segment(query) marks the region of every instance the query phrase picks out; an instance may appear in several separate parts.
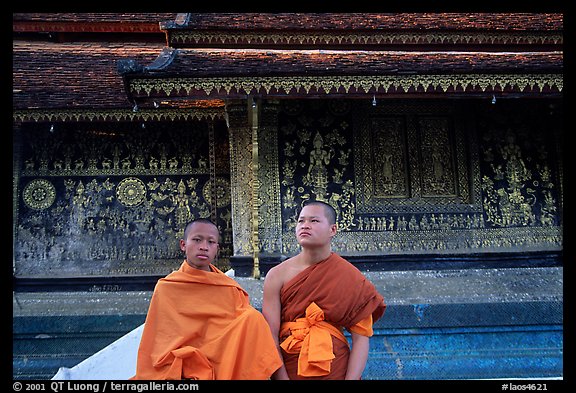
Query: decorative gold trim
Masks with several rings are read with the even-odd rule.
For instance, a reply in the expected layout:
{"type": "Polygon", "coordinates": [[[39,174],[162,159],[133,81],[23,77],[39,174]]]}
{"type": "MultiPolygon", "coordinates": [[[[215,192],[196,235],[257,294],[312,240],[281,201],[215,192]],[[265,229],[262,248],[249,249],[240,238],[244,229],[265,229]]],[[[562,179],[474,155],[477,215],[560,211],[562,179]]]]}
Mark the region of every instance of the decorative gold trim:
{"type": "Polygon", "coordinates": [[[252,238],[251,236],[253,253],[253,278],[260,279],[259,254],[259,218],[258,211],[260,203],[258,196],[259,186],[260,188],[259,175],[259,150],[258,143],[259,115],[259,101],[253,98],[249,111],[252,135],[252,161],[251,165],[252,169],[251,178],[252,215],[252,238]]]}
{"type": "Polygon", "coordinates": [[[376,92],[385,93],[437,93],[500,92],[506,90],[517,92],[535,92],[540,93],[549,88],[553,92],[561,92],[563,88],[563,74],[451,74],[449,75],[394,75],[372,76],[333,76],[249,77],[168,78],[158,79],[134,79],[129,82],[129,92],[135,96],[148,97],[153,94],[168,97],[203,93],[207,96],[217,94],[298,94],[363,93],[363,94],[376,92]]]}
{"type": "Polygon", "coordinates": [[[90,109],[39,109],[13,110],[13,120],[22,122],[61,121],[127,121],[151,121],[197,120],[225,118],[225,112],[224,107],[218,108],[170,109],[169,110],[161,109],[154,110],[150,109],[142,109],[135,111],[127,109],[106,110],[90,109]]]}
{"type": "MultiPolygon", "coordinates": [[[[563,230],[561,225],[552,227],[534,227],[478,228],[473,231],[462,229],[455,229],[448,231],[421,230],[413,231],[400,231],[348,232],[340,231],[333,240],[333,249],[343,255],[411,255],[448,252],[456,254],[461,253],[472,253],[498,251],[558,251],[563,249],[563,230]]],[[[299,251],[299,246],[292,233],[285,231],[282,235],[284,255],[296,255],[299,251]]]]}
{"type": "Polygon", "coordinates": [[[281,192],[279,174],[280,169],[278,136],[279,131],[279,115],[280,101],[268,99],[261,101],[260,109],[258,137],[259,163],[259,193],[258,197],[259,227],[259,241],[260,253],[280,255],[282,248],[281,244],[282,232],[282,215],[281,192]]]}
{"type": "Polygon", "coordinates": [[[218,30],[208,30],[206,31],[169,31],[169,38],[170,46],[209,44],[214,45],[237,45],[241,43],[251,45],[312,45],[316,46],[329,45],[399,45],[507,45],[562,45],[564,40],[561,32],[541,32],[537,33],[529,32],[422,32],[357,32],[351,33],[299,32],[269,32],[263,31],[253,32],[225,32],[218,30]]]}
{"type": "Polygon", "coordinates": [[[246,100],[231,100],[227,106],[230,148],[230,172],[232,219],[233,243],[233,256],[252,257],[252,209],[251,186],[248,176],[251,176],[252,168],[252,131],[248,123],[249,117],[246,100]]]}

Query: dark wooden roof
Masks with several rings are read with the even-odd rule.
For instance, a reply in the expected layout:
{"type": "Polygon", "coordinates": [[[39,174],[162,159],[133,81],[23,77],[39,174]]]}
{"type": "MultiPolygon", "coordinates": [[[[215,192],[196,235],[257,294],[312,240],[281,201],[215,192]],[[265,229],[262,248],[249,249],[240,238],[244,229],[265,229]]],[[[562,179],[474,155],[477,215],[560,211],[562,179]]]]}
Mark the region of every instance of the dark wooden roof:
{"type": "Polygon", "coordinates": [[[281,30],[285,31],[298,30],[351,30],[355,31],[370,30],[498,30],[506,31],[517,30],[531,31],[542,30],[562,30],[563,26],[562,14],[546,13],[191,13],[180,14],[175,18],[162,23],[163,29],[177,29],[198,30],[215,29],[246,30],[281,30]]]}
{"type": "Polygon", "coordinates": [[[162,28],[167,32],[169,46],[174,47],[290,48],[339,49],[372,49],[381,50],[391,47],[414,47],[418,49],[433,46],[441,47],[445,49],[453,47],[475,49],[485,47],[507,49],[528,44],[532,47],[558,45],[562,43],[563,20],[562,14],[542,13],[392,13],[383,14],[363,13],[293,13],[193,14],[177,14],[175,19],[160,23],[162,28]]]}
{"type": "Polygon", "coordinates": [[[563,24],[562,14],[412,13],[382,14],[275,14],[253,13],[228,14],[208,13],[195,14],[157,13],[28,13],[13,15],[13,107],[17,110],[35,108],[130,108],[138,101],[150,103],[159,97],[190,101],[209,98],[244,97],[248,94],[304,96],[322,94],[402,93],[504,91],[559,94],[562,90],[563,24]]]}
{"type": "Polygon", "coordinates": [[[129,94],[134,100],[143,102],[165,98],[184,99],[215,97],[244,97],[248,95],[295,97],[322,95],[411,94],[445,93],[460,94],[505,92],[517,94],[558,94],[562,89],[563,55],[563,14],[511,13],[394,13],[382,14],[360,13],[284,13],[204,14],[178,14],[174,20],[161,23],[161,28],[167,32],[169,45],[152,64],[133,64],[122,68],[129,94]]]}
{"type": "Polygon", "coordinates": [[[13,41],[13,108],[18,109],[41,108],[131,108],[133,104],[127,99],[122,78],[117,71],[117,60],[122,59],[133,59],[146,63],[152,62],[163,48],[162,44],[138,44],[103,42],[81,42],[65,43],[13,41]]]}
{"type": "Polygon", "coordinates": [[[134,23],[152,23],[158,26],[159,23],[166,21],[175,20],[177,13],[112,13],[108,12],[100,13],[89,12],[77,13],[37,13],[29,12],[27,13],[13,13],[12,18],[14,25],[24,22],[71,22],[88,24],[92,24],[100,22],[112,22],[125,24],[134,23]]]}
{"type": "Polygon", "coordinates": [[[561,51],[547,52],[474,52],[416,51],[300,50],[239,49],[166,49],[157,65],[149,64],[141,73],[141,77],[190,77],[279,76],[378,75],[485,73],[555,73],[562,72],[563,64],[563,55],[561,51]]]}
{"type": "Polygon", "coordinates": [[[152,33],[158,33],[160,30],[160,23],[164,21],[174,20],[177,14],[173,13],[13,13],[13,32],[49,32],[53,33],[64,32],[97,32],[152,33]]]}
{"type": "Polygon", "coordinates": [[[106,108],[131,108],[133,104],[129,101],[124,88],[124,82],[117,70],[117,61],[121,59],[132,59],[146,63],[152,62],[166,45],[166,35],[160,28],[160,22],[175,18],[176,13],[14,13],[12,17],[13,25],[13,105],[14,109],[73,108],[101,109],[106,108]]]}

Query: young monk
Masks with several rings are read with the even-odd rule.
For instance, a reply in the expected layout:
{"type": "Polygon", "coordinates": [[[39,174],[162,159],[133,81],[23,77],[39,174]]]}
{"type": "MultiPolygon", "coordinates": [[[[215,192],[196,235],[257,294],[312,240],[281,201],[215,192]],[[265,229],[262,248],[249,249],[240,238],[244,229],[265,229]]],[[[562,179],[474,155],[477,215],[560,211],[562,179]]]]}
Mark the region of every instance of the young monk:
{"type": "Polygon", "coordinates": [[[197,379],[205,380],[270,379],[273,372],[281,366],[282,362],[268,325],[262,314],[250,305],[248,293],[235,281],[213,265],[219,249],[219,231],[215,224],[206,219],[198,219],[188,224],[180,243],[181,250],[185,252],[186,258],[178,270],[159,280],[155,288],[149,307],[138,352],[136,374],[132,379],[162,380],[197,379]]]}
{"type": "Polygon", "coordinates": [[[296,228],[296,236],[302,252],[270,269],[265,277],[262,312],[268,323],[285,362],[273,375],[272,379],[343,379],[360,380],[368,359],[369,337],[373,335],[372,325],[383,315],[386,306],[383,298],[374,287],[356,267],[332,251],[330,242],[337,232],[336,212],[329,204],[319,201],[309,201],[300,212],[296,228]],[[351,349],[343,331],[344,327],[350,332],[352,344],[351,349]]]}

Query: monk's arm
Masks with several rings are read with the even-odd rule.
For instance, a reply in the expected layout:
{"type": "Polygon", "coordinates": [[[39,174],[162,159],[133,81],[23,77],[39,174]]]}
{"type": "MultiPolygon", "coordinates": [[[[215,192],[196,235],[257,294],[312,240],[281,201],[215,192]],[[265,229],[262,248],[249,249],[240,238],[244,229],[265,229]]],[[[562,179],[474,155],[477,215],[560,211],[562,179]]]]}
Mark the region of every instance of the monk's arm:
{"type": "MultiPolygon", "coordinates": [[[[279,345],[279,333],[281,321],[281,309],[280,292],[282,285],[278,272],[273,268],[268,271],[268,272],[265,278],[263,289],[263,296],[262,313],[269,325],[275,342],[282,359],[282,351],[279,345]]],[[[272,379],[281,380],[288,380],[289,378],[284,363],[282,363],[282,366],[273,374],[272,379]]]]}
{"type": "Polygon", "coordinates": [[[352,341],[352,346],[349,358],[347,371],[345,379],[348,380],[359,380],[361,377],[365,367],[368,358],[369,344],[369,337],[352,332],[351,331],[352,341]]]}

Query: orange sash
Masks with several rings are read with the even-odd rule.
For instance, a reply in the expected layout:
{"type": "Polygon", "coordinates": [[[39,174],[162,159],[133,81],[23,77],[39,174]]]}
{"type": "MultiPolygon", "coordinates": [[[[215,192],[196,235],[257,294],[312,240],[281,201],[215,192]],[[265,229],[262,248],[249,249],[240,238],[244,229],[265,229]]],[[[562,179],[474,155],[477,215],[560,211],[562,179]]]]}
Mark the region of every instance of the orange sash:
{"type": "Polygon", "coordinates": [[[329,375],[331,363],[335,357],[333,350],[332,336],[333,336],[348,344],[348,342],[342,331],[333,325],[324,320],[324,311],[313,302],[306,309],[305,317],[296,319],[297,320],[282,323],[280,336],[284,336],[290,331],[290,335],[279,345],[287,352],[292,354],[299,353],[298,364],[298,375],[309,377],[329,375]]]}

